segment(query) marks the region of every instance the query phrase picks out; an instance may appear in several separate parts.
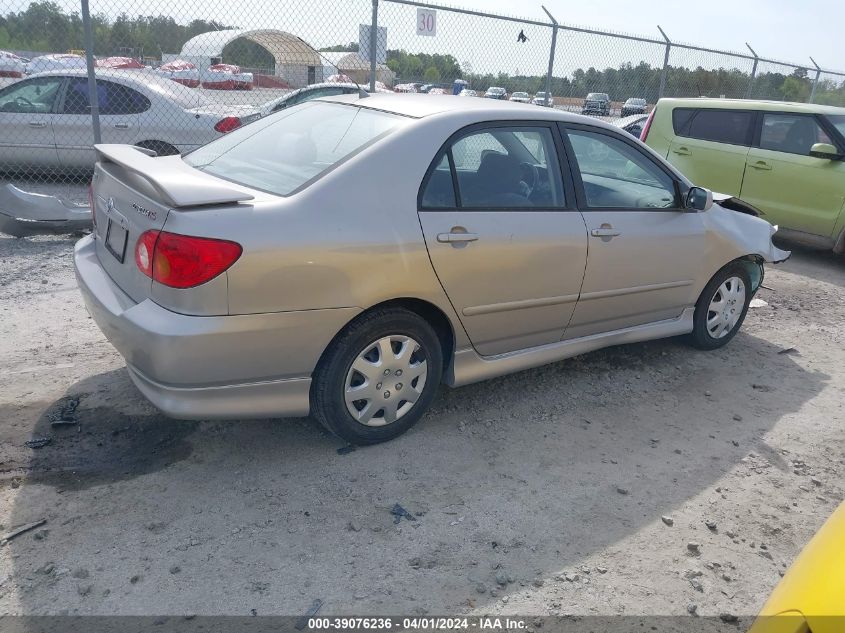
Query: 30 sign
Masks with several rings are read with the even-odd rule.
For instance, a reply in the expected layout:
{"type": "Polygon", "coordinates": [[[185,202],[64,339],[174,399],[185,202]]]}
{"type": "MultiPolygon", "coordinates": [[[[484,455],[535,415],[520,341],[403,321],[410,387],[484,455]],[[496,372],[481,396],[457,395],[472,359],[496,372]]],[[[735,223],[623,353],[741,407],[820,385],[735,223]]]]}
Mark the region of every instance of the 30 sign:
{"type": "Polygon", "coordinates": [[[426,36],[436,36],[436,10],[421,8],[417,8],[417,35],[426,36]]]}

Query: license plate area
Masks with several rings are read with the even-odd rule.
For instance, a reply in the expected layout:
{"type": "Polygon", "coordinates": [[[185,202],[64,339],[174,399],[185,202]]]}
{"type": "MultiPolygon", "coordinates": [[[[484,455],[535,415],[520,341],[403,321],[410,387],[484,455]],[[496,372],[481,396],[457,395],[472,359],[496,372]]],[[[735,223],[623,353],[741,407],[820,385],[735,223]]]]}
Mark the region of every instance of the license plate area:
{"type": "Polygon", "coordinates": [[[126,229],[122,227],[119,223],[110,218],[107,226],[105,243],[106,249],[121,263],[125,262],[124,261],[128,237],[128,233],[126,229]]]}

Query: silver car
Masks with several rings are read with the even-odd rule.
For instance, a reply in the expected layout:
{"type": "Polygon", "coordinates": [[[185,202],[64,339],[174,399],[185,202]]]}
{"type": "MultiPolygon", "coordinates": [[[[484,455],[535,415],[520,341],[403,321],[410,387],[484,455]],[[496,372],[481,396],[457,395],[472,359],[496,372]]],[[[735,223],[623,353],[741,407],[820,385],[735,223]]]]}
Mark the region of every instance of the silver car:
{"type": "Polygon", "coordinates": [[[782,261],[790,255],[772,245],[772,227],[732,199],[714,205],[711,192],[696,187],[639,141],[609,124],[556,110],[495,100],[379,94],[364,98],[353,95],[309,101],[254,122],[188,155],[154,158],[125,145],[99,145],[93,187],[96,228],[75,247],[76,274],[88,309],[104,333],[125,358],[133,382],[161,411],[178,418],[243,418],[312,415],[348,442],[367,444],[391,439],[410,428],[425,412],[441,383],[454,387],[549,363],[610,345],[686,334],[699,349],[719,349],[738,332],[750,301],[763,279],[763,263],[782,261]]]}
{"type": "MultiPolygon", "coordinates": [[[[199,90],[190,89],[147,70],[114,70],[98,69],[96,73],[101,139],[107,143],[135,144],[165,156],[190,151],[261,116],[254,107],[219,104],[199,90]]],[[[62,70],[36,74],[0,89],[0,170],[13,168],[63,170],[91,169],[95,161],[87,72],[83,70],[62,70]]]]}

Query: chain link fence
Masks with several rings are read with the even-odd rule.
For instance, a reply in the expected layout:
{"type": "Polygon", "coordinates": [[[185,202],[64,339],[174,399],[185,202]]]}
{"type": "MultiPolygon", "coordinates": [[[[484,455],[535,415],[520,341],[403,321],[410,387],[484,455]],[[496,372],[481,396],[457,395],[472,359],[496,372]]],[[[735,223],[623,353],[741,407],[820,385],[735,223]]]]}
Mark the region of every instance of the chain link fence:
{"type": "Polygon", "coordinates": [[[96,142],[135,144],[160,154],[185,153],[241,125],[312,96],[356,91],[355,83],[372,90],[499,96],[609,117],[621,116],[626,99],[642,99],[648,110],[661,96],[682,97],[698,96],[806,101],[845,107],[845,74],[817,67],[761,58],[754,52],[720,51],[672,40],[670,35],[641,36],[559,24],[550,13],[539,20],[487,13],[410,0],[247,0],[238,3],[191,0],[75,0],[45,1],[13,0],[0,18],[0,187],[10,182],[26,190],[53,194],[72,201],[85,202],[96,142]],[[585,109],[586,97],[595,93],[608,104],[585,109]]]}

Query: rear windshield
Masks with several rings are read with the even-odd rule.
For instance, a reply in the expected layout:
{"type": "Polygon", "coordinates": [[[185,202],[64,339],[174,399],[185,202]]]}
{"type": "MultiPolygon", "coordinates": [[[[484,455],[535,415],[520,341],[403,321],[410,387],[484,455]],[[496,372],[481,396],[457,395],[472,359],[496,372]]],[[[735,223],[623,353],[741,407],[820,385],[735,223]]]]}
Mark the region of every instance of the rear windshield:
{"type": "Polygon", "coordinates": [[[314,101],[287,109],[232,132],[185,156],[185,161],[200,170],[237,183],[283,196],[293,193],[352,155],[409,120],[405,117],[359,107],[314,101]]]}

